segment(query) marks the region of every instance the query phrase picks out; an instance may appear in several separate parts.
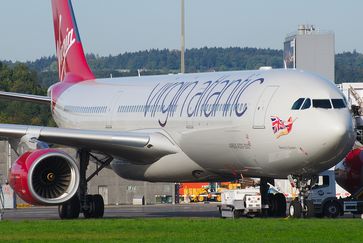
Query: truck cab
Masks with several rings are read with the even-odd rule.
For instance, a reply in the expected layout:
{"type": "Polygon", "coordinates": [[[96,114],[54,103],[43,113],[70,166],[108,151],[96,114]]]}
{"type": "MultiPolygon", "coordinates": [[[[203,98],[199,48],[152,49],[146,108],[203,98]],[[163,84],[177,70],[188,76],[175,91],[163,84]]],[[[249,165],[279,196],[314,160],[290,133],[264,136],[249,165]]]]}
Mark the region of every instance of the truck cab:
{"type": "Polygon", "coordinates": [[[314,205],[323,203],[326,199],[333,198],[337,197],[336,196],[336,185],[334,171],[330,170],[328,170],[319,174],[317,184],[312,187],[309,195],[308,200],[311,200],[314,204],[314,205]]]}
{"type": "Polygon", "coordinates": [[[328,170],[319,174],[318,180],[317,184],[312,187],[309,194],[308,199],[312,201],[314,205],[315,215],[319,217],[323,217],[324,216],[332,218],[338,217],[343,215],[344,213],[361,214],[363,213],[363,201],[359,201],[352,197],[344,198],[336,198],[336,189],[335,172],[332,170],[328,170]]]}
{"type": "Polygon", "coordinates": [[[336,196],[336,185],[334,171],[332,170],[327,170],[319,174],[317,184],[312,187],[307,200],[311,200],[313,202],[315,211],[315,215],[319,217],[325,216],[332,217],[336,217],[342,213],[341,205],[335,201],[337,200],[336,196]]]}

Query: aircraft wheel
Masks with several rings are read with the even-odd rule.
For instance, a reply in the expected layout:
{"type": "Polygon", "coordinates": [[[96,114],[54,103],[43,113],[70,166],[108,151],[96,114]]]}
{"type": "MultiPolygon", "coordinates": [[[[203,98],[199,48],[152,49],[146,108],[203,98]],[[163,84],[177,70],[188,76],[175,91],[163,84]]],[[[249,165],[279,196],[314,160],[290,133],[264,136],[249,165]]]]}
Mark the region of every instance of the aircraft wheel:
{"type": "Polygon", "coordinates": [[[293,218],[299,218],[301,217],[302,207],[299,201],[298,200],[294,200],[290,203],[289,210],[289,216],[293,218]]]}
{"type": "Polygon", "coordinates": [[[94,195],[87,195],[87,201],[89,204],[89,209],[83,212],[85,218],[102,218],[104,214],[104,202],[102,196],[98,194],[94,195]]]}
{"type": "Polygon", "coordinates": [[[242,214],[241,210],[235,210],[234,208],[233,213],[233,218],[236,219],[241,217],[242,215],[242,214]]]}
{"type": "Polygon", "coordinates": [[[79,217],[80,211],[80,204],[78,196],[74,196],[73,198],[66,202],[58,206],[58,210],[59,216],[61,219],[74,219],[79,217]]]}
{"type": "Polygon", "coordinates": [[[304,203],[304,211],[303,213],[305,218],[310,218],[314,216],[315,212],[315,210],[313,202],[310,200],[306,200],[304,203]]]}
{"type": "Polygon", "coordinates": [[[336,218],[340,213],[340,207],[338,203],[333,201],[329,202],[327,202],[324,207],[324,215],[327,217],[332,218],[336,218]]]}
{"type": "Polygon", "coordinates": [[[93,195],[94,211],[94,218],[102,218],[104,214],[104,202],[103,197],[99,194],[95,194],[97,195],[93,195]]]}
{"type": "Polygon", "coordinates": [[[275,199],[277,204],[277,208],[276,215],[278,217],[285,217],[286,215],[286,198],[282,193],[278,193],[276,194],[275,195],[275,199]]]}
{"type": "Polygon", "coordinates": [[[88,210],[83,210],[83,214],[85,218],[92,218],[94,213],[93,214],[94,210],[94,205],[93,196],[91,195],[86,195],[86,200],[88,204],[88,210]]]}
{"type": "Polygon", "coordinates": [[[278,193],[274,194],[268,194],[269,206],[268,215],[274,217],[285,217],[286,215],[286,200],[285,196],[281,193],[278,193]]]}
{"type": "Polygon", "coordinates": [[[269,193],[268,196],[268,207],[269,205],[268,212],[268,216],[273,217],[277,216],[276,215],[277,209],[278,207],[276,198],[274,194],[269,193]]]}

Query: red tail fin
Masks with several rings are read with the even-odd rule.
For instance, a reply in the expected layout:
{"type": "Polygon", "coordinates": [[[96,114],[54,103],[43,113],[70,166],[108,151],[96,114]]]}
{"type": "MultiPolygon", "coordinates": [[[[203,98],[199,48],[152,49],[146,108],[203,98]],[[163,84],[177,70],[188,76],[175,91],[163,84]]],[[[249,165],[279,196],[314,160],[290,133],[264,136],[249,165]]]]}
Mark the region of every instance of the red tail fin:
{"type": "Polygon", "coordinates": [[[94,79],[95,78],[87,63],[84,53],[78,30],[73,11],[71,0],[52,0],[53,17],[56,48],[58,63],[59,79],[60,81],[75,82],[80,82],[86,80],[94,79]]]}

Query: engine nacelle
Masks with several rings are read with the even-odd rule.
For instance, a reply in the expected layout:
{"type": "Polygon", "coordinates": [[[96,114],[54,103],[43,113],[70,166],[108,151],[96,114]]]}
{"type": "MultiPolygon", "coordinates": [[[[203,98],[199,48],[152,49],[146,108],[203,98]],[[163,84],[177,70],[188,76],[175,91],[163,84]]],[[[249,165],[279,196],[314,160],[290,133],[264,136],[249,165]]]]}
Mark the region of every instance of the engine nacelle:
{"type": "Polygon", "coordinates": [[[351,194],[354,195],[357,191],[363,187],[363,148],[357,148],[348,153],[345,159],[335,166],[335,170],[336,182],[343,188],[351,194]]]}
{"type": "Polygon", "coordinates": [[[20,198],[33,205],[55,205],[60,204],[68,200],[74,196],[78,189],[79,183],[79,170],[74,160],[67,154],[61,150],[51,149],[43,149],[39,150],[29,151],[20,156],[11,168],[9,181],[11,186],[20,198]]]}

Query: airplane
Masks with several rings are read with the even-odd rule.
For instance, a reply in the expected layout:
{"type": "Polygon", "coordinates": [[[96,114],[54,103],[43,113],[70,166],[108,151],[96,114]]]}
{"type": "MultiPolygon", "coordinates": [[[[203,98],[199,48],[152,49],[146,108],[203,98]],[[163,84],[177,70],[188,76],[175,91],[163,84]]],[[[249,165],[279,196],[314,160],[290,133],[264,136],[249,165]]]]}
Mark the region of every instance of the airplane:
{"type": "Polygon", "coordinates": [[[312,216],[312,202],[306,201],[306,194],[318,173],[332,167],[342,160],[351,149],[355,140],[355,133],[351,114],[344,96],[331,81],[305,71],[281,69],[178,74],[170,75],[96,79],[86,61],[72,6],[71,0],[52,0],[53,20],[60,81],[50,87],[47,96],[42,96],[4,92],[0,93],[1,98],[48,104],[58,127],[0,124],[0,136],[8,139],[21,155],[11,167],[9,181],[16,194],[31,205],[58,205],[59,215],[61,219],[78,218],[81,212],[87,218],[101,218],[104,213],[103,196],[87,194],[87,183],[103,168],[111,169],[125,179],[161,182],[223,181],[252,177],[261,178],[260,189],[265,213],[284,217],[286,209],[286,198],[281,192],[270,196],[268,183],[275,178],[289,178],[300,190],[299,197],[290,204],[289,213],[291,217],[312,216]],[[49,146],[53,144],[67,146],[78,150],[78,163],[65,151],[49,146]],[[86,173],[89,162],[98,163],[98,169],[87,178],[86,173]]]}

